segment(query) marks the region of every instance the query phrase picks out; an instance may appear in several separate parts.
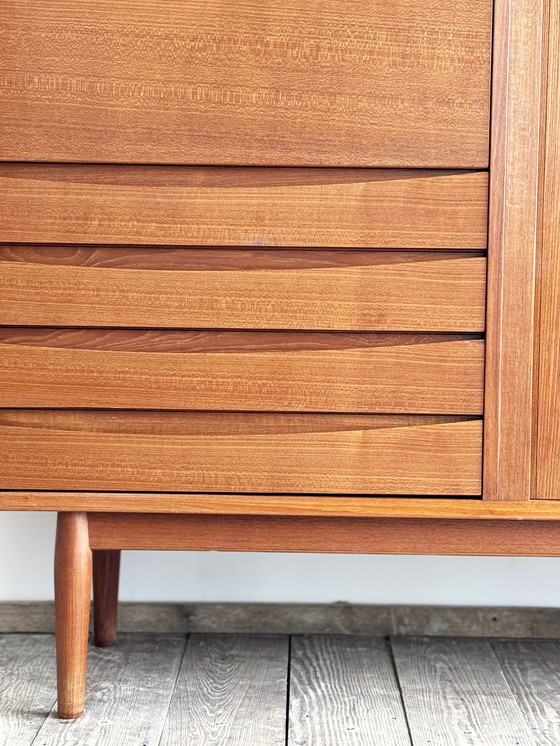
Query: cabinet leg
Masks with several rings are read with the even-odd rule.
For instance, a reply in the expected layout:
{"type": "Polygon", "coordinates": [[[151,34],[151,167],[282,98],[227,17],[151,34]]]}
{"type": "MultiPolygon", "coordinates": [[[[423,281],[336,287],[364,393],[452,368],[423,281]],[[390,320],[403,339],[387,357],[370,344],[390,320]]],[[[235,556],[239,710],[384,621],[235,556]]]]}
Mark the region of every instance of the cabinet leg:
{"type": "Polygon", "coordinates": [[[92,574],[92,557],[88,535],[88,521],[86,513],[71,512],[58,514],[55,556],[55,602],[58,711],[59,717],[66,719],[78,718],[83,712],[84,708],[92,574]]]}
{"type": "Polygon", "coordinates": [[[103,647],[113,645],[117,638],[117,617],[120,562],[120,550],[94,550],[93,556],[94,640],[96,646],[103,647]]]}

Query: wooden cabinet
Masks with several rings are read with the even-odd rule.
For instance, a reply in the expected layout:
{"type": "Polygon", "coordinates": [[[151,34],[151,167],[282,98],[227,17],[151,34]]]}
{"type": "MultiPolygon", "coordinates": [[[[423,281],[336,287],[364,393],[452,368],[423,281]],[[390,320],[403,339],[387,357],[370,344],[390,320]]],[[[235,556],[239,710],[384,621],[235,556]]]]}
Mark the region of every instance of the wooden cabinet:
{"type": "Polygon", "coordinates": [[[408,0],[248,2],[20,0],[0,8],[0,428],[0,508],[59,511],[56,571],[60,714],[72,718],[81,712],[92,555],[98,644],[113,642],[119,550],[136,548],[560,555],[559,378],[560,273],[558,8],[547,0],[408,0]]]}

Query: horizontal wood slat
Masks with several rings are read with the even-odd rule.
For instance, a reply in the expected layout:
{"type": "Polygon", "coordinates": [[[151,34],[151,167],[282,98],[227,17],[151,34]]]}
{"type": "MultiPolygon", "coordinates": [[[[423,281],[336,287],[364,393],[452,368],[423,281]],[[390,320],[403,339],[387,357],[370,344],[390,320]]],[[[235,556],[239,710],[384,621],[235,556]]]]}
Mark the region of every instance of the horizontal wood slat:
{"type": "Polygon", "coordinates": [[[70,3],[59,0],[20,0],[0,5],[3,47],[0,63],[0,158],[5,160],[292,165],[484,167],[487,162],[492,2],[488,0],[409,0],[350,3],[340,0],[283,0],[251,0],[241,3],[200,0],[82,0],[70,3]]]}
{"type": "Polygon", "coordinates": [[[0,164],[0,240],[7,242],[142,244],[226,246],[251,246],[462,249],[478,249],[486,247],[487,201],[487,173],[408,170],[212,168],[157,166],[128,166],[0,164]]]}
{"type": "Polygon", "coordinates": [[[210,551],[328,552],[332,553],[509,556],[559,556],[560,523],[552,521],[457,521],[434,518],[430,520],[420,519],[304,517],[159,515],[93,513],[88,515],[90,545],[94,549],[152,549],[210,551]]]}
{"type": "Polygon", "coordinates": [[[156,248],[42,247],[0,245],[0,324],[58,326],[295,329],[378,331],[452,331],[481,332],[484,328],[486,258],[455,252],[394,252],[160,249],[156,248]]]}
{"type": "Polygon", "coordinates": [[[59,511],[171,513],[210,515],[321,517],[332,517],[457,520],[464,522],[475,520],[494,522],[560,521],[560,511],[556,501],[486,501],[479,498],[463,498],[383,496],[379,497],[311,495],[265,494],[258,495],[238,494],[103,492],[86,492],[25,490],[13,491],[0,490],[0,510],[36,511],[59,511]]]}
{"type": "Polygon", "coordinates": [[[202,413],[15,410],[0,411],[0,489],[34,489],[244,492],[465,495],[480,494],[482,420],[467,417],[439,416],[202,413]]]}
{"type": "Polygon", "coordinates": [[[484,341],[445,335],[375,335],[280,332],[204,332],[31,329],[0,329],[0,407],[75,407],[142,409],[263,410],[392,413],[482,414],[484,341]]]}

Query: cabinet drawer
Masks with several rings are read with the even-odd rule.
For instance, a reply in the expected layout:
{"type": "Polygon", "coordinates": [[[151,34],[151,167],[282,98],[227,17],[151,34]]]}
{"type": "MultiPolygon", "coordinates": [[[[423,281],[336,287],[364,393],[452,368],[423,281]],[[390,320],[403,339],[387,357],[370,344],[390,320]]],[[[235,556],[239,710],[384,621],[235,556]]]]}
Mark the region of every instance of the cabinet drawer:
{"type": "Polygon", "coordinates": [[[466,417],[372,415],[272,414],[72,411],[48,410],[1,410],[0,415],[0,489],[167,491],[294,493],[480,495],[482,420],[466,417]]]}
{"type": "Polygon", "coordinates": [[[275,169],[68,165],[0,164],[0,241],[9,242],[170,245],[372,248],[481,249],[486,247],[488,173],[405,170],[347,169],[275,169]]]}
{"type": "Polygon", "coordinates": [[[450,331],[481,332],[484,328],[485,284],[485,258],[465,253],[241,250],[222,250],[17,246],[0,246],[0,324],[51,326],[346,330],[367,331],[450,331]]]}
{"type": "Polygon", "coordinates": [[[484,341],[446,335],[296,333],[268,332],[205,332],[0,329],[0,407],[61,407],[226,410],[482,414],[484,341]]]}
{"type": "Polygon", "coordinates": [[[249,0],[239,3],[210,0],[20,0],[2,3],[0,13],[3,38],[1,73],[0,159],[6,160],[216,164],[459,167],[485,167],[487,163],[492,0],[363,0],[351,3],[344,0],[249,0]]]}

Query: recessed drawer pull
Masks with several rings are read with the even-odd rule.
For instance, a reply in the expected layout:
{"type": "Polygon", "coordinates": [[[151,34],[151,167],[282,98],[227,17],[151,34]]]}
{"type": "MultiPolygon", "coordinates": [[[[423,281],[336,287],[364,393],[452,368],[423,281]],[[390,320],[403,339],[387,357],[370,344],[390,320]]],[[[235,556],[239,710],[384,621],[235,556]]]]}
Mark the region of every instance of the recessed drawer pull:
{"type": "Polygon", "coordinates": [[[54,326],[336,330],[481,332],[485,327],[486,258],[461,252],[388,252],[166,249],[73,247],[34,247],[0,245],[0,324],[54,326]]]}
{"type": "Polygon", "coordinates": [[[485,249],[487,236],[487,192],[488,176],[486,172],[361,169],[289,169],[29,164],[0,164],[0,242],[181,245],[430,249],[485,249]]]}
{"type": "Polygon", "coordinates": [[[465,495],[480,495],[482,420],[471,417],[435,416],[208,413],[7,410],[0,411],[0,483],[3,489],[92,490],[299,493],[465,495]]]}
{"type": "Polygon", "coordinates": [[[189,410],[324,411],[333,412],[482,414],[484,341],[448,335],[395,335],[279,332],[193,332],[116,330],[0,329],[0,407],[68,407],[189,410]]]}

